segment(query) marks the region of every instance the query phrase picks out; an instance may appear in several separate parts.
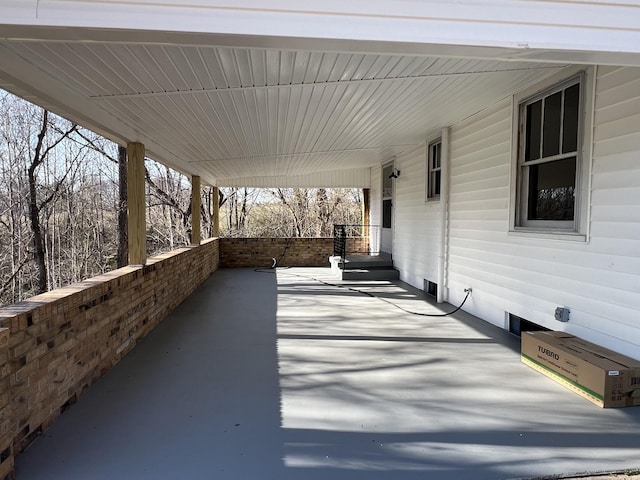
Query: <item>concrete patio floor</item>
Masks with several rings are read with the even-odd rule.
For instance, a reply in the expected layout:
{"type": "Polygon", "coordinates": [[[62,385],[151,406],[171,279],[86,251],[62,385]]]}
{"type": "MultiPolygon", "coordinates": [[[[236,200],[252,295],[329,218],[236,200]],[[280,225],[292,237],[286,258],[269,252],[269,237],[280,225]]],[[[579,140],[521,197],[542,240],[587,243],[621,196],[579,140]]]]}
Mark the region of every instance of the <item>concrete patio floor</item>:
{"type": "MultiPolygon", "coordinates": [[[[509,479],[640,467],[640,408],[600,409],[519,362],[519,339],[465,313],[443,318],[412,316],[379,299],[317,282],[314,278],[335,282],[327,269],[294,269],[262,274],[249,269],[220,270],[63,415],[17,459],[17,480],[58,479],[181,479],[308,480],[509,479]]],[[[399,282],[347,282],[351,286],[365,290],[414,311],[440,313],[439,308],[426,302],[421,292],[399,282]]]]}

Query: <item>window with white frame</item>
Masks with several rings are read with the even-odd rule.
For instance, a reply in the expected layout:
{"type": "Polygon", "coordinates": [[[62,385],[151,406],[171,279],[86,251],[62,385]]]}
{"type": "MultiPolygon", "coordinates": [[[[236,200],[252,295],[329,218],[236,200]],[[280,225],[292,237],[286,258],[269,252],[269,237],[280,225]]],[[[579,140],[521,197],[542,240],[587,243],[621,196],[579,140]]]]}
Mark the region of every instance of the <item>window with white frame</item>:
{"type": "Polygon", "coordinates": [[[428,144],[427,153],[427,177],[426,181],[427,189],[427,200],[434,200],[439,199],[441,188],[441,163],[442,143],[441,139],[438,139],[428,144]]]}
{"type": "Polygon", "coordinates": [[[579,230],[580,201],[582,170],[583,115],[584,75],[580,74],[518,103],[518,144],[516,177],[516,210],[515,227],[576,232],[579,230]]]}

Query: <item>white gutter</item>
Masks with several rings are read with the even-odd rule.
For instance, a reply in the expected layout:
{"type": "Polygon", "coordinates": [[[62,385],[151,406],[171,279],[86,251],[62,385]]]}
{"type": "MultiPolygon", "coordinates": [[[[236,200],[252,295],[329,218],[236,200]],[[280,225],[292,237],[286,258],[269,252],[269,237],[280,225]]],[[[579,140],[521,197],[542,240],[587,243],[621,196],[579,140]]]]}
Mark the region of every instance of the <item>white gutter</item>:
{"type": "Polygon", "coordinates": [[[442,303],[448,301],[448,250],[449,234],[448,230],[449,224],[449,143],[449,137],[450,131],[449,127],[442,128],[441,139],[442,148],[441,153],[441,176],[440,199],[441,212],[440,219],[440,248],[438,260],[438,277],[437,302],[442,303]]]}

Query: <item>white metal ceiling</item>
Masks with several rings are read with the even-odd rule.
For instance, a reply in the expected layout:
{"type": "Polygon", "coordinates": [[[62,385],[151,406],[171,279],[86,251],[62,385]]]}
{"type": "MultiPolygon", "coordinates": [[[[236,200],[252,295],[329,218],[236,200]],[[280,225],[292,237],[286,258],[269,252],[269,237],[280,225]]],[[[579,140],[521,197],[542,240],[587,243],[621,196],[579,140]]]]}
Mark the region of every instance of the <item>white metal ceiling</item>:
{"type": "MultiPolygon", "coordinates": [[[[204,46],[120,43],[115,38],[113,42],[31,41],[3,40],[0,44],[15,57],[65,87],[92,108],[107,113],[141,134],[151,155],[189,174],[200,175],[206,183],[225,185],[283,185],[288,177],[290,183],[308,183],[311,178],[341,186],[366,186],[362,172],[425,140],[428,134],[471,115],[527,85],[559,70],[563,65],[488,60],[204,46]]],[[[17,82],[6,80],[0,82],[18,94],[24,94],[17,82]]],[[[11,64],[0,68],[11,73],[11,64]]]]}

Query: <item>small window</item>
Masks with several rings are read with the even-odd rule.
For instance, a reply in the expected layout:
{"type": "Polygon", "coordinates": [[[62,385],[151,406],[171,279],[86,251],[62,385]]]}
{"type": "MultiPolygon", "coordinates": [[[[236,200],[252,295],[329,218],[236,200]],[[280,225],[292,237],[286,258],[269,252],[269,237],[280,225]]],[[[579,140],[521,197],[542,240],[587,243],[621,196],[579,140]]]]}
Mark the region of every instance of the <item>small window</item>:
{"type": "Polygon", "coordinates": [[[578,231],[578,195],[580,191],[579,182],[582,158],[580,153],[581,133],[582,74],[519,104],[519,119],[517,177],[517,198],[516,227],[555,229],[578,231]]]}
{"type": "Polygon", "coordinates": [[[427,177],[426,181],[427,187],[427,200],[432,200],[439,199],[441,188],[441,159],[442,145],[441,138],[428,144],[427,163],[427,177]]]}

